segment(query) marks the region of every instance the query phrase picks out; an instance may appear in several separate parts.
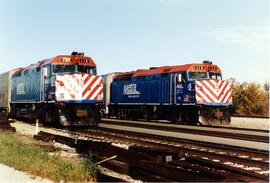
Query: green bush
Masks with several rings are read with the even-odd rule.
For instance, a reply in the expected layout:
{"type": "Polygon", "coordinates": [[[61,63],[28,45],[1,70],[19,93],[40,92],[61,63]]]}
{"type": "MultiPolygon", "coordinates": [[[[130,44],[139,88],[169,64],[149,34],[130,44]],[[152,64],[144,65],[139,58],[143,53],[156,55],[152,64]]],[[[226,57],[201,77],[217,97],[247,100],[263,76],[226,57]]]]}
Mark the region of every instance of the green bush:
{"type": "Polygon", "coordinates": [[[233,79],[232,78],[233,86],[233,114],[237,115],[258,116],[269,116],[269,84],[267,81],[262,87],[260,84],[252,82],[251,83],[245,82],[238,82],[233,79]]]}

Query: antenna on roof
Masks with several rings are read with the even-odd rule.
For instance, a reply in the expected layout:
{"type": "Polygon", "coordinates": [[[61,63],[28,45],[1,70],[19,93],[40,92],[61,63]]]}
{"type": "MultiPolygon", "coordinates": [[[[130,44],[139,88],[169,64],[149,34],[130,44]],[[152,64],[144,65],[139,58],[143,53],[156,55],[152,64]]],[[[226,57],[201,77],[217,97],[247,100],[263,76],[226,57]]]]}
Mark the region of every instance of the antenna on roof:
{"type": "Polygon", "coordinates": [[[203,64],[212,64],[212,61],[206,60],[205,61],[204,59],[203,64]]]}
{"type": "Polygon", "coordinates": [[[73,51],[71,54],[73,56],[84,56],[84,52],[77,52],[73,51]]]}

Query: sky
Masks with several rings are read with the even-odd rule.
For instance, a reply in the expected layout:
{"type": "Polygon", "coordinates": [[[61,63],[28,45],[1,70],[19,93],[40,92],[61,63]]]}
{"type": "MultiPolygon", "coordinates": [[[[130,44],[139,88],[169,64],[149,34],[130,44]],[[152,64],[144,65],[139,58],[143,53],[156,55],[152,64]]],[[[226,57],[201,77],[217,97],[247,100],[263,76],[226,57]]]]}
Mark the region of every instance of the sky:
{"type": "Polygon", "coordinates": [[[69,54],[73,51],[83,52],[94,59],[97,65],[98,74],[104,74],[117,71],[127,71],[166,65],[180,65],[190,63],[199,63],[205,60],[211,60],[220,67],[223,73],[223,78],[227,79],[232,77],[239,81],[258,82],[262,83],[270,79],[269,70],[269,52],[270,28],[269,21],[269,0],[38,0],[0,0],[0,73],[19,67],[24,67],[41,60],[63,54],[69,54]]]}

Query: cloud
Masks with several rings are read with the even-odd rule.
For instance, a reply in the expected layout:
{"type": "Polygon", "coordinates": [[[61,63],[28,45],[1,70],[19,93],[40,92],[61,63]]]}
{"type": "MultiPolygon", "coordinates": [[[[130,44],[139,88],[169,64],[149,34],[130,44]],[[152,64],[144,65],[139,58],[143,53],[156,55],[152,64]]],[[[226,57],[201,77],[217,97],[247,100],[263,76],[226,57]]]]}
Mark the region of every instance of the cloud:
{"type": "Polygon", "coordinates": [[[213,35],[218,41],[228,43],[245,43],[257,41],[269,41],[270,39],[269,30],[270,32],[270,27],[268,26],[237,26],[239,27],[215,28],[207,28],[201,32],[202,34],[207,35],[213,35]]]}

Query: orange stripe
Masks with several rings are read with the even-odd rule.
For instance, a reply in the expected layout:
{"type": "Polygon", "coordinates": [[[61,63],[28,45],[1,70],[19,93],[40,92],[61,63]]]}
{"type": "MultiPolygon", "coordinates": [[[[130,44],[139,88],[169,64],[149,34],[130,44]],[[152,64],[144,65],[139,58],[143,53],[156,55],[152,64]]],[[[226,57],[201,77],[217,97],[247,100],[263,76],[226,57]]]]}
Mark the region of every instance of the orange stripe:
{"type": "MultiPolygon", "coordinates": [[[[214,86],[213,83],[211,81],[207,81],[207,83],[208,83],[214,88],[215,88],[215,84],[214,86]]],[[[217,83],[214,79],[213,81],[217,84],[217,83]]]]}
{"type": "MultiPolygon", "coordinates": [[[[214,96],[216,100],[217,98],[217,97],[215,93],[213,93],[213,92],[208,86],[203,83],[205,82],[201,82],[202,84],[206,89],[206,90],[213,95],[213,98],[214,96]]],[[[202,91],[205,93],[207,94],[205,95],[207,95],[209,99],[212,99],[213,102],[216,102],[214,101],[213,100],[206,92],[207,91],[202,91]],[[209,98],[209,97],[210,97],[210,98],[209,98]]]]}
{"type": "Polygon", "coordinates": [[[219,85],[218,84],[219,88],[223,85],[223,84],[225,81],[223,79],[219,85]]]}
{"type": "MultiPolygon", "coordinates": [[[[197,91],[196,94],[198,97],[203,99],[203,102],[207,102],[206,101],[197,91]]],[[[196,102],[198,102],[198,99],[196,97],[196,102]]]]}
{"type": "Polygon", "coordinates": [[[225,100],[224,103],[229,103],[230,98],[231,100],[232,94],[233,93],[231,93],[228,98],[226,102],[225,100]]]}
{"type": "Polygon", "coordinates": [[[91,97],[99,87],[99,85],[96,85],[96,86],[90,93],[86,98],[88,101],[91,97]]]}
{"type": "Polygon", "coordinates": [[[88,75],[86,79],[84,80],[84,84],[86,84],[91,77],[91,75],[88,75]]]}
{"type": "Polygon", "coordinates": [[[95,77],[90,83],[87,87],[83,92],[82,95],[83,96],[87,93],[88,89],[89,91],[91,87],[95,82],[98,78],[99,77],[95,77]]]}
{"type": "Polygon", "coordinates": [[[225,86],[221,92],[218,97],[218,101],[222,95],[224,91],[228,86],[229,83],[225,83],[226,86],[225,86]]]}
{"type": "Polygon", "coordinates": [[[103,93],[103,89],[102,88],[94,99],[97,100],[99,95],[101,95],[103,93]]]}
{"type": "Polygon", "coordinates": [[[206,97],[208,98],[211,103],[214,103],[216,101],[212,101],[214,100],[206,93],[207,92],[201,91],[205,96],[206,97]]]}
{"type": "MultiPolygon", "coordinates": [[[[200,90],[202,94],[203,93],[205,96],[205,97],[201,97],[207,102],[205,98],[206,97],[208,100],[209,98],[209,101],[213,103],[214,102],[211,98],[204,90],[200,90]]],[[[201,84],[203,83],[201,82],[200,82],[201,84]]],[[[202,87],[201,87],[202,89],[204,88],[202,87]]],[[[199,85],[199,87],[200,87],[200,86],[199,85]]]]}
{"type": "Polygon", "coordinates": [[[228,90],[221,101],[221,103],[225,103],[224,100],[225,100],[227,96],[230,91],[231,90],[228,90]]]}

